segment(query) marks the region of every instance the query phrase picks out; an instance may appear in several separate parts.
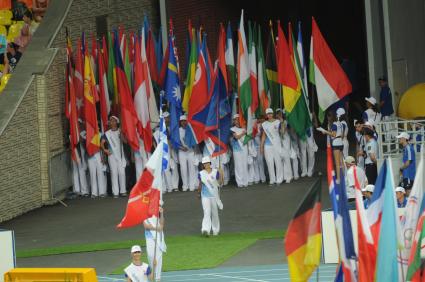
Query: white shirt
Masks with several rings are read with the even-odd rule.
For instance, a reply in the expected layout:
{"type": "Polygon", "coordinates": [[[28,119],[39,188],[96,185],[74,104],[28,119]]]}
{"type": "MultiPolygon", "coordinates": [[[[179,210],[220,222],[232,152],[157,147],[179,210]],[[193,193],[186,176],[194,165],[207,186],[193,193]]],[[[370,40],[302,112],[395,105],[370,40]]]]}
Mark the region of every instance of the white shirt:
{"type": "Polygon", "coordinates": [[[373,138],[372,138],[366,143],[365,148],[366,156],[365,160],[365,164],[372,164],[373,162],[371,158],[370,159],[370,154],[374,154],[376,159],[377,157],[378,159],[378,148],[377,141],[373,138]]]}
{"type": "MultiPolygon", "coordinates": [[[[354,170],[354,166],[351,166],[347,171],[346,181],[347,185],[347,198],[350,199],[355,198],[355,185],[354,170]]],[[[360,167],[356,167],[357,176],[358,182],[359,180],[360,189],[363,189],[367,184],[367,179],[364,170],[360,167]]]]}
{"type": "Polygon", "coordinates": [[[131,279],[132,282],[148,282],[148,275],[150,274],[151,270],[148,264],[144,263],[141,264],[143,265],[136,265],[132,263],[128,266],[128,267],[124,269],[124,271],[127,277],[131,279]]]}

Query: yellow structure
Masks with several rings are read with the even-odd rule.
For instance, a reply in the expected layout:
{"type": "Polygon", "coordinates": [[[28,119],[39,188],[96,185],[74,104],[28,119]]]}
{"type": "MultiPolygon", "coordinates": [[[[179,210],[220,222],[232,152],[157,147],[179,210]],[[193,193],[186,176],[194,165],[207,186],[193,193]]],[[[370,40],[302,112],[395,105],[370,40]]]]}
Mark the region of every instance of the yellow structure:
{"type": "Polygon", "coordinates": [[[410,119],[421,118],[425,117],[425,83],[421,83],[413,86],[406,91],[401,97],[398,108],[398,116],[405,119],[410,119]]]}
{"type": "Polygon", "coordinates": [[[16,268],[4,274],[4,282],[41,281],[45,282],[52,281],[58,281],[81,282],[98,282],[97,278],[96,273],[94,268],[16,268]]]}

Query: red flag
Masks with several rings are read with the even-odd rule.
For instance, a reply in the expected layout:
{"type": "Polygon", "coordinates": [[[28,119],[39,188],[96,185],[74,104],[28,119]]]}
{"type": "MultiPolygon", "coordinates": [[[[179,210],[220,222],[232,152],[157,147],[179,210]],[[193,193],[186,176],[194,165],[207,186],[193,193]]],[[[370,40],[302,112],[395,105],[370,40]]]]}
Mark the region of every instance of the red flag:
{"type": "Polygon", "coordinates": [[[139,145],[136,128],[138,121],[132,98],[132,96],[126,75],[124,71],[124,67],[118,43],[118,36],[115,36],[114,40],[115,62],[115,66],[117,81],[117,87],[120,98],[121,129],[123,133],[126,138],[128,143],[133,150],[136,151],[139,149],[139,145]]]}
{"type": "Polygon", "coordinates": [[[283,87],[288,87],[294,89],[298,89],[299,85],[291,58],[290,51],[288,44],[283,31],[281,27],[279,20],[278,22],[278,40],[277,44],[278,68],[278,79],[279,83],[283,84],[283,87]]]}
{"type": "Polygon", "coordinates": [[[157,84],[159,83],[159,75],[158,73],[156,61],[157,61],[156,57],[154,40],[153,36],[152,31],[150,28],[148,31],[148,37],[147,39],[145,38],[147,41],[145,46],[144,47],[146,46],[147,61],[149,66],[150,75],[153,81],[157,84]]]}
{"type": "Polygon", "coordinates": [[[100,110],[101,122],[101,131],[106,133],[108,121],[108,116],[110,112],[110,106],[111,108],[108,92],[108,88],[106,72],[104,64],[104,60],[105,58],[103,53],[103,49],[99,51],[98,60],[99,91],[100,110]]]}
{"type": "Polygon", "coordinates": [[[80,38],[77,43],[77,47],[75,61],[74,84],[75,87],[76,103],[78,117],[82,119],[83,120],[85,120],[84,113],[84,78],[83,80],[84,72],[84,60],[82,50],[82,44],[80,38]]]}
{"type": "Polygon", "coordinates": [[[144,148],[146,152],[151,152],[152,142],[152,131],[150,125],[149,109],[148,105],[149,97],[154,94],[152,84],[149,75],[149,69],[148,62],[146,56],[145,43],[144,32],[142,32],[142,41],[136,40],[136,50],[134,68],[134,83],[135,87],[134,100],[135,108],[137,113],[138,121],[138,131],[144,143],[144,148]]]}
{"type": "Polygon", "coordinates": [[[230,93],[229,90],[231,86],[230,84],[230,80],[228,77],[226,63],[225,57],[226,47],[226,32],[224,27],[220,22],[220,32],[218,42],[217,55],[218,53],[218,66],[220,69],[222,73],[224,80],[225,80],[226,90],[227,93],[230,93]]]}

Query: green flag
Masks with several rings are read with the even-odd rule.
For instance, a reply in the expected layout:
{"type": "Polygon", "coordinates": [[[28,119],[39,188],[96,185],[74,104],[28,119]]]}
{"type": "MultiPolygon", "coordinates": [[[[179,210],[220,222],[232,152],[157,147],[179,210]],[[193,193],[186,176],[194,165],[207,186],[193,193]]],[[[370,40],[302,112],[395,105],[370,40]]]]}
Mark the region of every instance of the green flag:
{"type": "Polygon", "coordinates": [[[270,102],[270,107],[274,110],[282,107],[280,87],[278,82],[277,67],[276,52],[274,39],[273,28],[271,21],[270,22],[270,33],[267,46],[266,55],[266,64],[265,64],[267,80],[269,88],[270,102]]]}

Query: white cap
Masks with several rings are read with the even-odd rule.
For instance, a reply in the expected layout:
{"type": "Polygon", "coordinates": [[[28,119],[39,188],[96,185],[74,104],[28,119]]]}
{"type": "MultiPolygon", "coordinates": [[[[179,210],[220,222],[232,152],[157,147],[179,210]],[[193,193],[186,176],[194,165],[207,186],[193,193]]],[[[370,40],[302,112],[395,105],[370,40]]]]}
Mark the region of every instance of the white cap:
{"type": "Polygon", "coordinates": [[[265,111],[266,114],[273,114],[273,109],[269,108],[268,107],[265,111]]]}
{"type": "Polygon", "coordinates": [[[239,118],[240,117],[239,114],[234,114],[233,117],[233,119],[239,118]]]}
{"type": "Polygon", "coordinates": [[[402,192],[404,195],[406,193],[404,188],[399,186],[400,187],[396,187],[395,192],[402,192]]]}
{"type": "Polygon", "coordinates": [[[376,105],[377,101],[376,100],[374,97],[366,97],[365,100],[373,105],[376,105]]]}
{"type": "Polygon", "coordinates": [[[366,186],[363,191],[369,192],[373,193],[374,191],[375,186],[373,184],[370,184],[366,185],[366,186]]]}
{"type": "Polygon", "coordinates": [[[181,115],[179,119],[181,121],[186,121],[187,119],[186,115],[181,115]]]}
{"type": "Polygon", "coordinates": [[[372,122],[370,121],[366,121],[364,124],[364,126],[373,127],[374,126],[372,122]]]}
{"type": "Polygon", "coordinates": [[[355,158],[351,156],[347,156],[344,161],[346,162],[344,163],[353,164],[355,163],[355,158]]]}
{"type": "Polygon", "coordinates": [[[169,115],[169,112],[165,111],[164,113],[163,111],[163,116],[164,118],[169,117],[170,113],[169,115]]]}
{"type": "Polygon", "coordinates": [[[133,247],[132,245],[131,252],[131,253],[140,252],[141,252],[141,247],[138,245],[134,245],[133,247]]]}
{"type": "Polygon", "coordinates": [[[405,132],[400,133],[397,137],[398,139],[403,138],[405,138],[407,140],[411,139],[410,138],[409,134],[405,132]]]}
{"type": "Polygon", "coordinates": [[[338,108],[336,112],[337,117],[340,117],[345,114],[345,112],[344,108],[338,108]]]}
{"type": "Polygon", "coordinates": [[[120,122],[119,118],[117,116],[113,115],[111,115],[110,118],[112,118],[116,120],[118,124],[120,122]]]}
{"type": "Polygon", "coordinates": [[[206,157],[203,157],[201,162],[203,163],[201,164],[210,163],[211,163],[211,161],[209,157],[208,156],[204,156],[206,157]]]}
{"type": "Polygon", "coordinates": [[[278,112],[280,112],[283,110],[281,108],[277,108],[276,110],[276,114],[278,112]]]}

